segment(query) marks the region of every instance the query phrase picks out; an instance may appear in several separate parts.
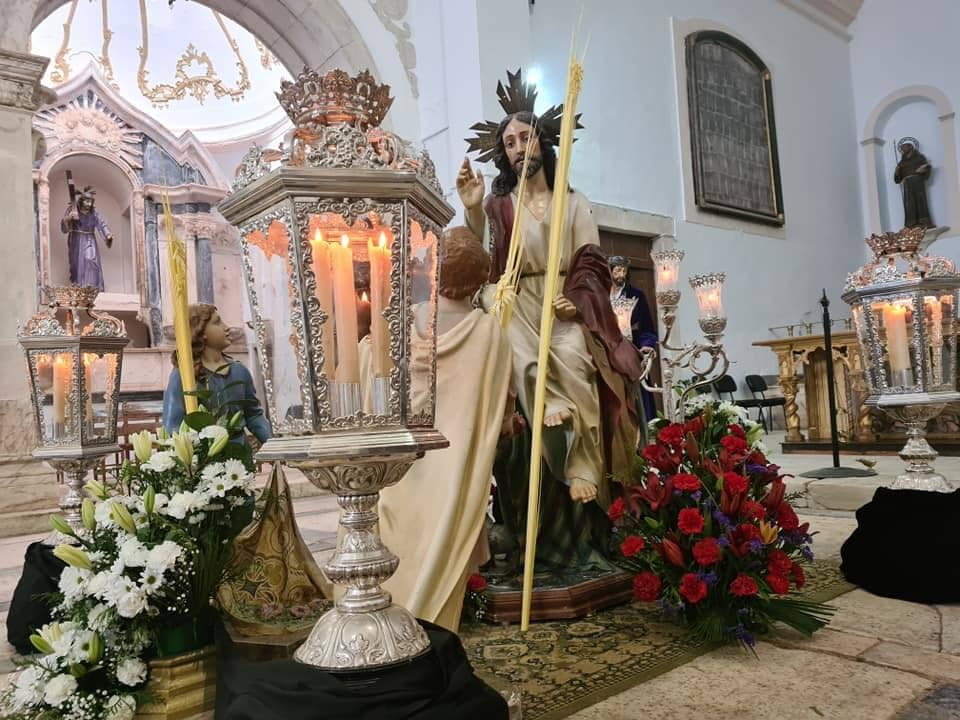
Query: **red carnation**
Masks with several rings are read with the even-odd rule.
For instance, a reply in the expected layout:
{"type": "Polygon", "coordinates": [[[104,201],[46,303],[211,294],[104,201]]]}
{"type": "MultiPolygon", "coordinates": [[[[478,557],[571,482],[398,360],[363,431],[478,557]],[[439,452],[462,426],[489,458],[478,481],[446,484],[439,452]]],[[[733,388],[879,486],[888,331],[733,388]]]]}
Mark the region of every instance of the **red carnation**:
{"type": "Polygon", "coordinates": [[[743,428],[738,424],[730,424],[727,428],[728,432],[737,437],[744,440],[746,439],[746,434],[743,428]]]}
{"type": "Polygon", "coordinates": [[[730,496],[736,496],[746,492],[748,488],[748,481],[744,476],[738,473],[728,471],[723,473],[723,488],[730,496]]]}
{"type": "Polygon", "coordinates": [[[701,532],[704,527],[704,519],[700,512],[693,508],[685,508],[678,513],[678,528],[683,534],[690,535],[701,532]]]}
{"type": "Polygon", "coordinates": [[[767,584],[774,593],[782,595],[789,592],[789,579],[784,575],[769,573],[765,579],[767,584]]]}
{"type": "Polygon", "coordinates": [[[741,597],[748,597],[757,595],[759,589],[755,580],[747,574],[741,573],[731,582],[729,588],[732,594],[741,597]]]}
{"type": "Polygon", "coordinates": [[[657,437],[657,441],[673,448],[677,448],[682,445],[685,435],[682,425],[674,423],[663,427],[659,432],[657,437]]]}
{"type": "Polygon", "coordinates": [[[699,578],[693,573],[687,573],[682,577],[679,591],[685,600],[691,604],[695,604],[707,597],[707,586],[705,581],[699,578]]]}
{"type": "Polygon", "coordinates": [[[665,539],[661,542],[660,549],[664,558],[672,564],[678,567],[684,567],[684,559],[682,550],[678,544],[669,539],[665,539]]]}
{"type": "Polygon", "coordinates": [[[473,573],[468,580],[468,590],[471,592],[478,593],[484,591],[487,587],[487,581],[480,573],[473,573]]]}
{"type": "Polygon", "coordinates": [[[790,570],[790,573],[797,588],[800,589],[806,584],[804,569],[798,563],[793,563],[790,570]]]}
{"type": "Polygon", "coordinates": [[[681,473],[673,476],[673,487],[682,491],[688,491],[692,492],[701,489],[701,483],[698,477],[692,474],[681,473]]]}
{"type": "Polygon", "coordinates": [[[761,504],[751,500],[749,500],[744,502],[741,508],[741,512],[744,517],[751,520],[760,520],[764,518],[767,513],[761,504]]]}
{"type": "Polygon", "coordinates": [[[608,516],[612,523],[618,523],[622,518],[625,512],[625,504],[623,498],[616,498],[611,504],[608,510],[608,516]]]}
{"type": "Polygon", "coordinates": [[[783,531],[788,531],[796,530],[799,526],[799,520],[795,512],[790,505],[785,502],[781,504],[777,514],[777,521],[783,531]]]}
{"type": "Polygon", "coordinates": [[[659,596],[661,585],[661,581],[657,575],[649,571],[645,571],[634,577],[633,584],[633,591],[636,598],[643,602],[655,602],[659,596]]]}
{"type": "Polygon", "coordinates": [[[788,555],[783,550],[771,550],[768,556],[768,570],[771,574],[782,575],[787,575],[794,564],[788,555]]]}
{"type": "Polygon", "coordinates": [[[692,546],[692,553],[697,563],[701,566],[708,566],[714,564],[719,560],[720,550],[715,538],[710,537],[701,540],[692,546]]]}
{"type": "Polygon", "coordinates": [[[645,545],[644,539],[639,536],[633,535],[626,538],[620,545],[621,552],[623,556],[628,558],[637,555],[640,551],[644,549],[645,545]]]}
{"type": "Polygon", "coordinates": [[[720,443],[725,450],[732,455],[746,455],[748,452],[748,447],[746,442],[743,438],[733,435],[728,435],[721,438],[720,443]]]}

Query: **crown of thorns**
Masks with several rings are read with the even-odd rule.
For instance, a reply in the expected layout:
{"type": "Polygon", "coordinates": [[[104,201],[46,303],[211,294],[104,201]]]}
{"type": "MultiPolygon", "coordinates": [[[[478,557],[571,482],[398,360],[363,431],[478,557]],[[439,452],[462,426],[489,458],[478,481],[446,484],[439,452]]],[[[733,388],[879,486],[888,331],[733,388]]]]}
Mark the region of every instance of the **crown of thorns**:
{"type": "MultiPolygon", "coordinates": [[[[533,113],[537,94],[536,86],[522,81],[522,69],[518,69],[515,73],[507,72],[507,84],[498,81],[497,94],[500,105],[508,116],[521,112],[533,113]]],[[[470,129],[476,131],[476,137],[467,138],[469,152],[479,152],[477,159],[480,163],[488,161],[495,155],[499,122],[485,121],[473,124],[470,129]]],[[[546,137],[555,147],[559,142],[563,108],[562,104],[553,106],[537,117],[537,122],[541,136],[546,137]]],[[[584,128],[579,121],[582,114],[575,115],[575,130],[584,128]]]]}
{"type": "Polygon", "coordinates": [[[909,136],[900,139],[897,144],[897,150],[902,153],[904,145],[911,145],[914,149],[919,150],[919,141],[915,138],[909,136]]]}

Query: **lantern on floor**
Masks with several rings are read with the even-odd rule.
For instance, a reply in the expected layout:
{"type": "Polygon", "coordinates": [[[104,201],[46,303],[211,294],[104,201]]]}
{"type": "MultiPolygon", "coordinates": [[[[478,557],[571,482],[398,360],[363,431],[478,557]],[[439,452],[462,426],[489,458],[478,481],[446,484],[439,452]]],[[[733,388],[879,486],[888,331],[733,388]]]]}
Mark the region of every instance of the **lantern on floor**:
{"type": "Polygon", "coordinates": [[[395,572],[399,560],[380,543],[376,510],[380,490],[400,480],[416,457],[448,443],[434,428],[437,296],[439,237],[454,213],[443,197],[430,157],[378,126],[390,106],[389,88],[365,72],[353,78],[339,69],[325,74],[304,70],[294,83],[285,82],[278,97],[296,127],[278,167],[270,169],[262,158],[247,157],[233,192],[218,209],[239,230],[245,278],[269,415],[276,435],[257,453],[260,460],[283,461],[304,471],[313,484],[336,493],[341,509],[338,549],[323,569],[332,582],[347,585],[346,593],[320,621],[295,657],[302,662],[329,669],[349,670],[399,663],[428,650],[427,635],[409,612],[394,605],[379,585],[395,572]]]}
{"type": "Polygon", "coordinates": [[[107,455],[121,451],[117,441],[117,418],[123,349],[129,342],[122,321],[92,308],[99,291],[92,287],[44,287],[49,306],[29,320],[19,332],[18,339],[25,352],[38,445],[33,455],[66,474],[69,488],[59,504],[65,518],[75,530],[81,529],[80,510],[85,475],[107,455]]]}
{"type": "Polygon", "coordinates": [[[925,438],[927,423],[941,413],[947,404],[960,400],[957,385],[957,322],[956,311],[960,278],[953,263],[946,258],[927,255],[926,249],[936,236],[920,228],[906,228],[899,232],[872,236],[866,241],[874,253],[874,259],[848,277],[843,298],[850,306],[866,372],[869,395],[865,403],[880,408],[907,427],[908,441],[899,456],[908,464],[905,473],[898,476],[893,488],[950,491],[954,490],[943,476],[935,472],[930,464],[938,455],[925,438]]]}

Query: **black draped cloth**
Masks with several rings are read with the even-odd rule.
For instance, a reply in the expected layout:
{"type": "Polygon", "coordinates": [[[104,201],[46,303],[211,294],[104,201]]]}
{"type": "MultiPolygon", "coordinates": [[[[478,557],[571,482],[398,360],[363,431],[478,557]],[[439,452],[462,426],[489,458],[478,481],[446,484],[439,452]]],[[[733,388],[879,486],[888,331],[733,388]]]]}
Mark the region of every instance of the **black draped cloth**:
{"type": "Polygon", "coordinates": [[[217,634],[217,688],[215,717],[219,720],[369,720],[508,720],[508,708],[502,696],[475,676],[457,635],[421,620],[430,638],[432,649],[427,655],[400,666],[351,674],[332,674],[292,660],[254,662],[241,658],[233,649],[227,633],[219,626],[217,634]]]}
{"type": "Polygon", "coordinates": [[[6,621],[8,642],[22,654],[36,652],[29,640],[29,636],[42,626],[50,621],[52,616],[50,604],[44,596],[49,594],[58,592],[60,575],[66,564],[53,555],[53,547],[36,541],[29,545],[25,553],[22,574],[13,594],[6,621]]]}
{"type": "Polygon", "coordinates": [[[960,490],[947,494],[929,491],[909,490],[893,490],[881,487],[876,490],[874,498],[856,512],[858,526],[841,548],[842,571],[847,580],[877,595],[928,604],[960,602],[960,575],[955,568],[960,553],[960,535],[955,525],[960,512],[960,490]]]}

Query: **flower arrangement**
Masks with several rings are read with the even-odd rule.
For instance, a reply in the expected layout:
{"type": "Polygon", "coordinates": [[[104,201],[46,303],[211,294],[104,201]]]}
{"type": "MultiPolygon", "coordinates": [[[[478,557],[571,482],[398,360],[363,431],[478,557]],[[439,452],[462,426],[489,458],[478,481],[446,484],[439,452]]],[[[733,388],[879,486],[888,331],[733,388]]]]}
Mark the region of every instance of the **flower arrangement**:
{"type": "Polygon", "coordinates": [[[762,426],[749,420],[744,409],[729,403],[696,398],[682,424],[659,419],[650,423],[655,442],[645,447],[635,469],[635,484],[625,488],[624,496],[615,500],[609,510],[622,565],[634,574],[634,595],[641,601],[659,603],[663,610],[690,625],[694,632],[708,641],[735,640],[752,649],[756,635],[778,620],[808,635],[825,625],[832,608],[804,600],[791,593],[805,585],[804,563],[813,559],[808,523],[800,523],[786,496],[784,481],[778,467],[767,461],[762,443],[762,426]]]}
{"type": "Polygon", "coordinates": [[[461,615],[461,623],[468,625],[473,625],[484,621],[488,601],[486,593],[488,585],[487,580],[479,573],[474,573],[468,579],[465,597],[461,615]]]}
{"type": "Polygon", "coordinates": [[[251,517],[254,475],[249,447],[230,442],[230,426],[239,422],[200,412],[189,415],[180,431],[169,437],[161,430],[155,435],[145,431],[132,437],[136,459],[123,465],[116,490],[94,481],[85,486],[92,497],[82,503],[83,530],[76,532],[60,517],[51,518],[53,526],[72,541],[55,547],[54,554],[67,564],[61,576],[52,621],[30,637],[38,653],[14,677],[0,700],[2,715],[18,720],[125,720],[133,718],[148,678],[148,659],[194,649],[209,641],[211,600],[225,573],[233,538],[251,517]]]}

